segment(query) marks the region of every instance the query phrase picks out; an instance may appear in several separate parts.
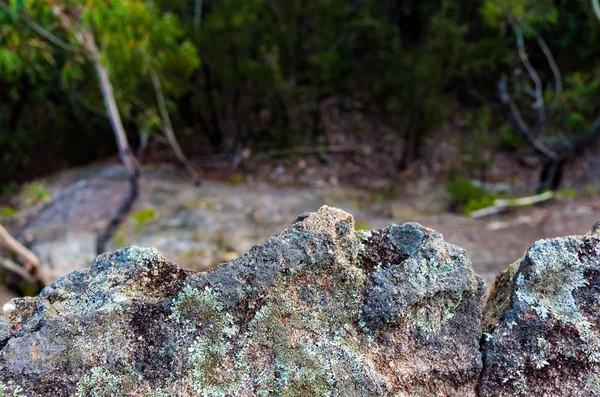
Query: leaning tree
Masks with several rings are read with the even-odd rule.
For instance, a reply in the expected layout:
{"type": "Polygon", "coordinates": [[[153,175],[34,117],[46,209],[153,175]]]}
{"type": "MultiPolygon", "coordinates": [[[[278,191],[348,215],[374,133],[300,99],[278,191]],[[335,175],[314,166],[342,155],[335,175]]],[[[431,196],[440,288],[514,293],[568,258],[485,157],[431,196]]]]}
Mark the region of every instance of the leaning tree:
{"type": "MultiPolygon", "coordinates": [[[[508,27],[514,38],[518,63],[510,77],[504,74],[498,83],[498,94],[501,102],[508,113],[515,128],[540,158],[543,164],[537,190],[541,192],[547,190],[557,190],[560,185],[567,162],[595,142],[600,138],[600,116],[594,100],[600,88],[597,78],[578,73],[563,76],[550,48],[538,27],[553,26],[561,17],[551,1],[525,1],[509,0],[504,2],[486,1],[483,10],[488,21],[501,27],[508,27]],[[530,56],[531,48],[536,48],[537,61],[544,59],[546,73],[540,72],[541,64],[536,65],[530,56]]],[[[597,0],[592,0],[593,9],[600,19],[600,7],[597,0]]]]}
{"type": "MultiPolygon", "coordinates": [[[[160,77],[160,73],[174,73],[185,77],[200,65],[194,46],[182,39],[183,32],[174,16],[162,13],[150,2],[131,0],[117,0],[108,2],[101,0],[14,0],[8,4],[0,0],[0,10],[11,14],[29,28],[32,36],[37,36],[52,45],[54,49],[68,54],[68,61],[63,65],[62,76],[65,81],[85,79],[82,66],[89,62],[94,69],[105,108],[105,114],[111,123],[121,160],[127,170],[128,180],[128,193],[119,207],[97,238],[96,249],[98,253],[103,252],[107,243],[130,210],[139,193],[140,167],[132,151],[122,120],[123,113],[131,114],[133,103],[143,103],[144,117],[137,121],[141,124],[150,119],[155,122],[146,124],[163,132],[178,158],[196,181],[200,178],[185,156],[175,137],[160,77]],[[145,85],[153,88],[155,105],[147,105],[140,97],[145,85]]],[[[15,50],[13,56],[20,57],[19,51],[15,50]]],[[[139,129],[144,130],[146,126],[140,124],[139,129]]],[[[47,57],[52,58],[54,54],[48,53],[47,57]]]]}

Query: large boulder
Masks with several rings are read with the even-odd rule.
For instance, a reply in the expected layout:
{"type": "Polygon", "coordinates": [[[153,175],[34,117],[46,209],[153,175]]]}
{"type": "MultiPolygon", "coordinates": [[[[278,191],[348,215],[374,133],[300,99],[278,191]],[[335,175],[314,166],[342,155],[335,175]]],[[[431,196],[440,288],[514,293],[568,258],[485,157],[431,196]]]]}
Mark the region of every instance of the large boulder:
{"type": "Polygon", "coordinates": [[[412,222],[371,232],[355,232],[352,216],[340,210],[324,207],[316,213],[307,213],[296,219],[288,229],[243,256],[205,273],[190,273],[165,260],[156,250],[131,247],[98,257],[87,267],[72,273],[43,290],[39,297],[11,300],[0,313],[0,395],[45,396],[251,396],[474,396],[481,369],[479,348],[484,282],[475,275],[463,250],[445,242],[439,234],[412,222]]]}
{"type": "Polygon", "coordinates": [[[484,334],[482,348],[484,367],[479,390],[480,396],[600,396],[600,238],[597,226],[594,231],[587,235],[541,240],[532,245],[523,258],[512,265],[496,279],[484,312],[483,327],[484,334]]]}

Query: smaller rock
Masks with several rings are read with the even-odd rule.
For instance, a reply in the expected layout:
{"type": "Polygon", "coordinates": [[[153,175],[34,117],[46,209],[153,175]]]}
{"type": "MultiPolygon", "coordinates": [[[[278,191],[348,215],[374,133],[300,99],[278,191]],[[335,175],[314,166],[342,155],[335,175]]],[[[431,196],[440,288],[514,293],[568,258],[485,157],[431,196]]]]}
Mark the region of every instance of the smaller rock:
{"type": "Polygon", "coordinates": [[[483,328],[483,370],[479,392],[481,397],[492,396],[591,396],[600,395],[600,237],[597,223],[589,235],[541,240],[532,245],[523,258],[513,264],[496,279],[484,311],[483,328]]]}

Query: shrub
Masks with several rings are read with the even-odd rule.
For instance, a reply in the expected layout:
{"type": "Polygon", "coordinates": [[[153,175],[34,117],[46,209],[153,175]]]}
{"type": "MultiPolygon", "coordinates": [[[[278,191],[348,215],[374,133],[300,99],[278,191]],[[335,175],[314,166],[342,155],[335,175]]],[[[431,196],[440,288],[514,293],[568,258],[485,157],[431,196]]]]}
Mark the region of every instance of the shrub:
{"type": "Polygon", "coordinates": [[[457,212],[463,213],[467,215],[476,210],[493,205],[496,198],[497,198],[496,194],[492,193],[481,187],[477,186],[470,180],[466,178],[458,176],[451,179],[446,188],[450,195],[450,209],[457,212]]]}

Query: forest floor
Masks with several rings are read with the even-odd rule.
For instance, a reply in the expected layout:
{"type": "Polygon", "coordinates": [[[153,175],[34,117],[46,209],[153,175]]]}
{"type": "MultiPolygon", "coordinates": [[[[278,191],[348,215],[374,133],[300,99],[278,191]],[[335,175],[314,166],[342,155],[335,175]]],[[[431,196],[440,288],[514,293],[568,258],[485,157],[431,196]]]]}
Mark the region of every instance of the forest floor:
{"type": "MultiPolygon", "coordinates": [[[[268,170],[247,174],[215,173],[199,187],[194,186],[183,172],[172,166],[159,164],[146,166],[141,184],[141,194],[132,212],[108,246],[112,250],[126,245],[155,246],[167,258],[189,269],[206,270],[219,263],[242,255],[253,245],[282,230],[299,214],[327,205],[341,208],[355,215],[357,229],[377,229],[392,223],[415,221],[441,232],[447,241],[465,248],[477,273],[484,277],[489,286],[497,274],[523,255],[528,246],[538,239],[566,235],[585,234],[600,217],[600,200],[585,195],[521,209],[479,220],[447,212],[447,195],[443,184],[434,183],[422,174],[419,178],[405,177],[402,183],[389,179],[371,179],[381,187],[362,188],[360,183],[350,185],[336,174],[328,175],[318,170],[337,166],[320,167],[303,158],[295,162],[258,165],[268,170]]],[[[120,202],[126,190],[124,170],[118,165],[106,163],[67,171],[39,180],[51,199],[49,203],[28,203],[24,191],[10,200],[19,212],[6,226],[25,239],[42,260],[45,274],[53,280],[90,262],[95,256],[95,236],[120,202]]],[[[0,288],[0,304],[11,294],[0,288]]]]}

